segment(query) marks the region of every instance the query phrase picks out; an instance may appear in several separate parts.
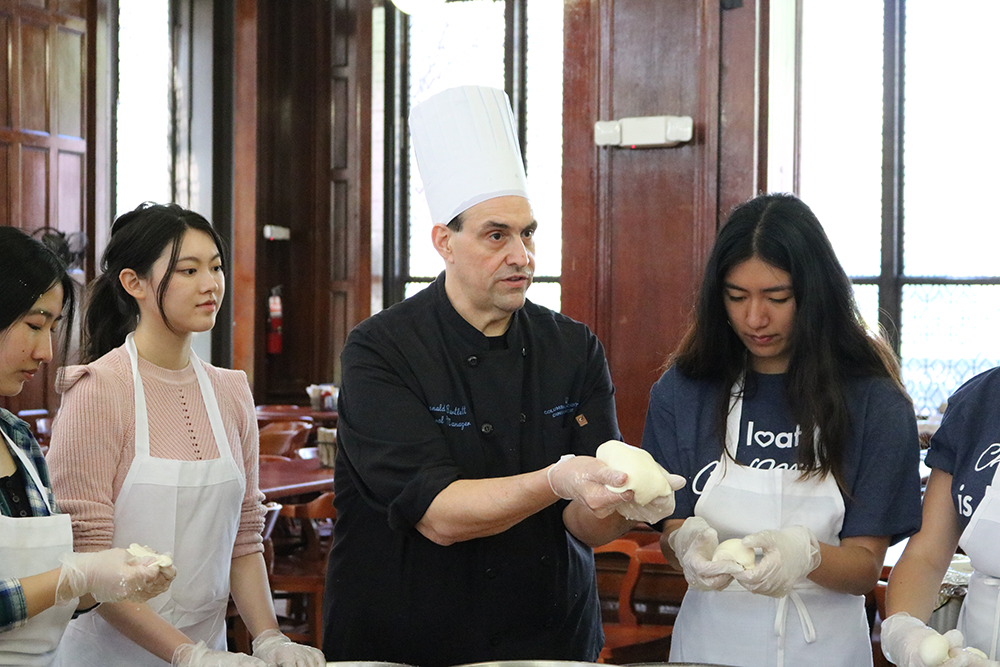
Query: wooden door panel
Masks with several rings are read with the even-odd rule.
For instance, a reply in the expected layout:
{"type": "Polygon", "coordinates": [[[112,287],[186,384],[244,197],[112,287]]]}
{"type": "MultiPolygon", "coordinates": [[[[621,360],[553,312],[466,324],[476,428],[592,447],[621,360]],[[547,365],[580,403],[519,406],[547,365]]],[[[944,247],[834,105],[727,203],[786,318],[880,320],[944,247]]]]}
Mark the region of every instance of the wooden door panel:
{"type": "Polygon", "coordinates": [[[20,100],[19,111],[20,118],[15,120],[21,130],[44,133],[49,133],[48,92],[48,26],[22,19],[19,32],[20,44],[20,56],[19,61],[21,80],[18,92],[20,100]]]}
{"type": "Polygon", "coordinates": [[[11,16],[0,11],[0,127],[8,128],[12,126],[11,109],[12,89],[11,89],[9,47],[11,40],[11,16]]]}
{"type": "Polygon", "coordinates": [[[56,132],[61,135],[75,137],[83,137],[84,74],[85,70],[83,65],[85,61],[84,42],[84,35],[77,31],[61,27],[56,33],[55,65],[56,69],[55,78],[58,91],[57,106],[56,132]]]}
{"type": "Polygon", "coordinates": [[[58,174],[56,211],[57,215],[54,227],[66,233],[77,232],[85,229],[83,202],[83,179],[85,171],[84,154],[66,151],[58,151],[58,174]]]}
{"type": "Polygon", "coordinates": [[[49,151],[45,147],[22,145],[21,150],[20,173],[21,178],[20,187],[20,226],[29,231],[48,225],[49,151]]]}

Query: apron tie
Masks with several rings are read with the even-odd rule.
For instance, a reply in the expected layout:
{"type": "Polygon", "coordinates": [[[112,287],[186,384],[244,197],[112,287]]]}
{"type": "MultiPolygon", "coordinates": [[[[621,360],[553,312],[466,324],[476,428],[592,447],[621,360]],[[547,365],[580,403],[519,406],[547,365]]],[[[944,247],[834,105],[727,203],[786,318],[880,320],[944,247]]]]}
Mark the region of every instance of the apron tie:
{"type": "Polygon", "coordinates": [[[793,590],[789,595],[778,599],[778,604],[774,628],[776,636],[784,638],[787,619],[788,600],[791,599],[797,611],[803,631],[803,635],[806,643],[811,643],[815,641],[816,637],[815,628],[807,608],[799,593],[793,590]]]}
{"type": "Polygon", "coordinates": [[[1000,579],[987,575],[982,575],[982,582],[986,585],[997,589],[997,600],[994,606],[994,618],[992,626],[992,637],[990,645],[989,660],[996,660],[996,655],[998,640],[998,631],[1000,631],[1000,579]]]}

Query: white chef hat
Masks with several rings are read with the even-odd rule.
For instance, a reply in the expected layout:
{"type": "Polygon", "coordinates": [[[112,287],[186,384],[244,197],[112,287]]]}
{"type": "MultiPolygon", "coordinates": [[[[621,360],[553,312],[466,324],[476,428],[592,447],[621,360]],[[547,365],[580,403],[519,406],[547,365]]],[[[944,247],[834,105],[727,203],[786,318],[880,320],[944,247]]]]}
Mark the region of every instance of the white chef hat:
{"type": "Polygon", "coordinates": [[[503,90],[479,86],[464,86],[445,90],[416,105],[410,113],[409,125],[417,162],[433,224],[446,224],[459,214],[476,204],[495,197],[513,195],[528,197],[525,174],[509,102],[503,90]]]}

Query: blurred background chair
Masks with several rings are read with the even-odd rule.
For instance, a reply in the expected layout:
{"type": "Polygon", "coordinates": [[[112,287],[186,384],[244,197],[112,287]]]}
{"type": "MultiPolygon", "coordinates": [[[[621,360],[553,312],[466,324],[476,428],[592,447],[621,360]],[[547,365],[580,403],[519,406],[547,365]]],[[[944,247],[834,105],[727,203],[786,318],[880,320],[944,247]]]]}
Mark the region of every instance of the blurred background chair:
{"type": "Polygon", "coordinates": [[[260,428],[259,432],[260,446],[260,453],[264,455],[295,456],[296,451],[308,443],[313,424],[309,421],[301,420],[293,421],[279,421],[271,422],[260,428]]]}
{"type": "Polygon", "coordinates": [[[313,500],[299,504],[286,504],[281,508],[280,516],[290,534],[299,534],[298,544],[276,546],[273,562],[269,575],[272,594],[276,601],[283,600],[285,604],[284,613],[278,616],[281,629],[292,641],[304,642],[321,649],[322,633],[322,603],[327,567],[327,559],[332,542],[332,525],[336,518],[336,511],[333,505],[334,492],[326,492],[313,500]]]}
{"type": "Polygon", "coordinates": [[[603,628],[605,635],[605,645],[598,659],[600,663],[621,664],[655,662],[666,663],[671,640],[673,615],[666,615],[667,622],[643,623],[637,612],[637,592],[644,577],[650,580],[650,571],[655,567],[658,581],[650,583],[650,591],[643,594],[648,600],[643,606],[644,617],[660,617],[659,606],[677,606],[687,588],[682,574],[671,571],[659,549],[658,541],[643,545],[639,541],[626,536],[594,549],[598,567],[599,590],[602,599],[617,596],[616,617],[613,621],[602,603],[603,628]],[[648,606],[657,606],[653,611],[648,610],[648,606]]]}
{"type": "Polygon", "coordinates": [[[47,409],[27,409],[18,411],[17,416],[21,419],[28,423],[30,429],[36,440],[44,452],[47,451],[49,440],[51,433],[51,420],[47,409]]]}
{"type": "MultiPolygon", "coordinates": [[[[230,598],[227,610],[227,639],[230,651],[252,654],[252,638],[245,624],[239,614],[234,601],[230,598]]],[[[276,502],[267,502],[265,506],[264,526],[261,533],[264,547],[265,564],[269,569],[273,560],[273,549],[271,543],[271,535],[283,505],[276,502]]]]}

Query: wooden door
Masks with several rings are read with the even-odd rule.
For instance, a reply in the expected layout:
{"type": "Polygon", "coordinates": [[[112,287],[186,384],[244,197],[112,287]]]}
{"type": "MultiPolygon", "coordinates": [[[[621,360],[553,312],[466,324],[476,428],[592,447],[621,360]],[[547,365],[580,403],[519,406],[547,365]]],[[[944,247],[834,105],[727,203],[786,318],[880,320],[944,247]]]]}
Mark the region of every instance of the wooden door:
{"type": "MultiPolygon", "coordinates": [[[[20,227],[29,233],[47,226],[65,233],[85,232],[89,240],[88,254],[75,274],[82,285],[92,275],[97,215],[107,215],[107,156],[108,118],[106,68],[107,2],[95,0],[0,0],[0,224],[20,227]]],[[[3,401],[8,409],[47,408],[53,413],[59,402],[53,391],[51,367],[26,384],[20,395],[3,401]]]]}
{"type": "Polygon", "coordinates": [[[605,345],[616,390],[618,416],[624,439],[636,445],[641,441],[649,390],[684,332],[720,217],[735,203],[754,195],[757,184],[759,118],[756,2],[745,0],[737,9],[723,10],[719,0],[567,0],[565,8],[563,252],[562,311],[589,324],[605,345]],[[594,121],[657,115],[682,115],[694,118],[694,140],[675,148],[639,149],[596,147],[593,138],[594,121]]]}
{"type": "Polygon", "coordinates": [[[307,403],[306,385],[339,381],[339,355],[349,330],[370,312],[370,190],[371,0],[300,1],[272,0],[259,5],[257,213],[253,388],[257,403],[307,403]],[[268,295],[280,285],[283,317],[281,352],[267,351],[268,295]],[[266,240],[264,225],[280,226],[290,231],[288,240],[266,240]]]}

